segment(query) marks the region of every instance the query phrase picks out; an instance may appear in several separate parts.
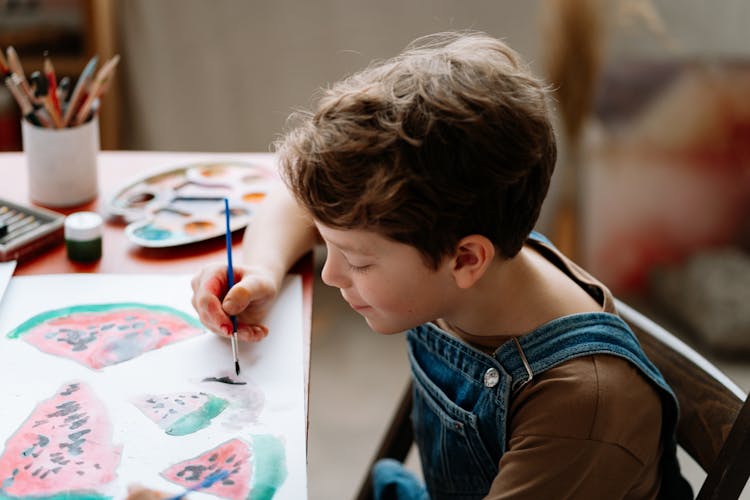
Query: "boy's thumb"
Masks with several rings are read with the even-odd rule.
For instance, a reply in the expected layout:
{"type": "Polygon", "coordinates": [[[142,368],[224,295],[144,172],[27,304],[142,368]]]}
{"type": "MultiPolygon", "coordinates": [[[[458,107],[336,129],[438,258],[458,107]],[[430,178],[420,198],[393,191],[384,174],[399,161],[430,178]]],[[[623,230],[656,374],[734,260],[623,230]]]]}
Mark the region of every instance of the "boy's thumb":
{"type": "Polygon", "coordinates": [[[241,313],[250,306],[253,301],[260,301],[264,300],[264,287],[255,280],[247,280],[243,279],[227,293],[222,303],[222,307],[227,314],[232,315],[237,315],[241,313]]]}

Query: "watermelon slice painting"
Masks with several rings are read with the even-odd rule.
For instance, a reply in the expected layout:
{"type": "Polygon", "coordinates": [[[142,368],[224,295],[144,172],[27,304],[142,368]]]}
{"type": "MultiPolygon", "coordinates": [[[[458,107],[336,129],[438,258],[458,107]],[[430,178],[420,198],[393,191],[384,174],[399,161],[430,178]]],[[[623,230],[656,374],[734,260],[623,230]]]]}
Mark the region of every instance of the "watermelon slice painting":
{"type": "Polygon", "coordinates": [[[83,382],[64,384],[53,397],[40,403],[15,434],[8,439],[0,459],[0,499],[13,498],[54,499],[71,498],[91,500],[109,498],[98,492],[115,478],[115,470],[120,462],[121,448],[111,443],[112,428],[103,405],[83,382]]]}
{"type": "Polygon", "coordinates": [[[49,311],[36,315],[21,324],[7,334],[10,339],[20,338],[44,352],[71,359],[93,369],[98,369],[131,359],[145,352],[188,338],[202,334],[204,329],[198,320],[187,314],[171,307],[138,303],[110,303],[108,304],[78,305],[49,311]]]}
{"type": "Polygon", "coordinates": [[[227,400],[202,392],[195,393],[148,395],[136,399],[133,403],[138,408],[169,435],[182,436],[195,432],[208,426],[213,418],[220,414],[229,404],[227,400]]]}
{"type": "Polygon", "coordinates": [[[228,471],[228,476],[199,491],[230,500],[270,500],[283,483],[287,474],[284,443],[275,436],[265,434],[251,436],[250,442],[237,438],[229,440],[194,458],[175,464],[160,474],[168,480],[187,488],[200,484],[210,475],[222,471],[228,471]]]}

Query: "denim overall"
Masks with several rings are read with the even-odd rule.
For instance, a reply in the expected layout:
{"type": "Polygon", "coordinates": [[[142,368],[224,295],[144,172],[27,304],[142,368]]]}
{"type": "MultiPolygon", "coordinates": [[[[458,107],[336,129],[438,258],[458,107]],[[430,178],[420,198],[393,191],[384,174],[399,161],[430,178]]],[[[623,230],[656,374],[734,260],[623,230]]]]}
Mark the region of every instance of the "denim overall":
{"type": "Polygon", "coordinates": [[[378,462],[373,471],[375,498],[384,500],[394,498],[473,499],[485,496],[498,472],[498,463],[506,448],[508,411],[514,394],[534,376],[570,359],[596,354],[608,354],[622,357],[637,367],[658,390],[663,406],[663,427],[662,484],[659,498],[693,498],[690,486],[680,474],[675,452],[676,446],[675,430],[679,410],[675,396],[657,369],[645,355],[630,328],[616,315],[598,312],[577,314],[555,319],[529,334],[503,344],[490,356],[458,340],[431,323],[418,326],[407,333],[408,349],[414,384],[414,399],[411,417],[427,489],[398,463],[391,460],[378,462]]]}

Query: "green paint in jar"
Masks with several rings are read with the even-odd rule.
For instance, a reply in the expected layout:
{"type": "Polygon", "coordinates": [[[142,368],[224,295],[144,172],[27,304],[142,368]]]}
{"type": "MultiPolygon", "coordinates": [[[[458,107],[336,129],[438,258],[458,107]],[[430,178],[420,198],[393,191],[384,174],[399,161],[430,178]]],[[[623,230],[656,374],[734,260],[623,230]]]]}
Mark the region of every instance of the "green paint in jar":
{"type": "Polygon", "coordinates": [[[102,254],[102,228],[103,222],[102,218],[99,214],[92,212],[77,212],[67,216],[65,221],[64,230],[66,248],[68,257],[71,261],[80,262],[93,262],[100,259],[102,254]]]}

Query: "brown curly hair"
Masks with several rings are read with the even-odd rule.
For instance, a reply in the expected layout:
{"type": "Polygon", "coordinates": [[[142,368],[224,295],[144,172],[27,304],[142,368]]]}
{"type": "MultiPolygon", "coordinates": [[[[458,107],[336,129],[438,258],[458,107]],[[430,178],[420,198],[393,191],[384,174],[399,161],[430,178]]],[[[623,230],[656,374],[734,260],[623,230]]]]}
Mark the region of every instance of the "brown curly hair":
{"type": "Polygon", "coordinates": [[[282,176],[293,194],[318,222],[335,228],[369,230],[419,249],[427,264],[436,269],[443,257],[455,251],[458,240],[469,234],[482,234],[491,240],[502,257],[510,258],[517,254],[537,220],[555,164],[556,144],[548,108],[548,90],[543,82],[533,76],[514,51],[501,41],[481,33],[444,33],[418,39],[397,57],[371,66],[324,90],[314,113],[296,113],[299,123],[276,144],[282,176]]]}

